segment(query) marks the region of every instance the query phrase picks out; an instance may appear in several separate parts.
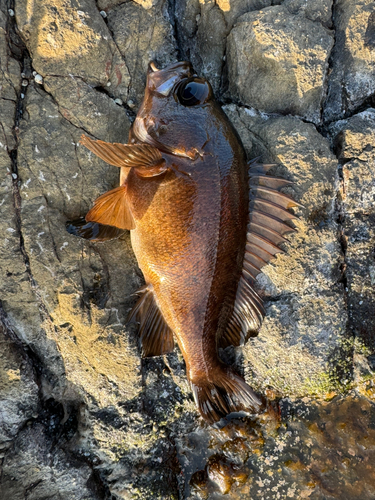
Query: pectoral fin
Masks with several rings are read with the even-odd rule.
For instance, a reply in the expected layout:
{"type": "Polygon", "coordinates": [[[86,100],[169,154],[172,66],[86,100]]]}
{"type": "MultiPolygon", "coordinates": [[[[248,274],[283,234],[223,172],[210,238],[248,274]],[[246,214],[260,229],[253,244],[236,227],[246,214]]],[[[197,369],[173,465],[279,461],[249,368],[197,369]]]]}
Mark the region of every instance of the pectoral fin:
{"type": "Polygon", "coordinates": [[[125,167],[129,168],[133,167],[140,168],[152,168],[163,163],[165,163],[159,150],[152,146],[145,144],[131,144],[109,143],[99,140],[94,140],[82,134],[80,142],[101,159],[110,164],[121,168],[125,167]]]}
{"type": "Polygon", "coordinates": [[[135,228],[135,223],[129,204],[127,194],[127,184],[126,184],[107,192],[95,200],[93,208],[86,214],[86,222],[94,222],[110,226],[114,226],[121,229],[128,229],[130,230],[135,228]]]}

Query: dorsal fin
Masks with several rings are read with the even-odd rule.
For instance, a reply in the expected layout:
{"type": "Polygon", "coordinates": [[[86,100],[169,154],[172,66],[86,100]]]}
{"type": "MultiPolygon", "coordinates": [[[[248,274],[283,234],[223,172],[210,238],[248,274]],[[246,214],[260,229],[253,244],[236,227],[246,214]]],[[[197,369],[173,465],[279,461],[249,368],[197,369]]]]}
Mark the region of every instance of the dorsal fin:
{"type": "Polygon", "coordinates": [[[119,167],[151,167],[163,161],[160,151],[155,147],[145,144],[131,144],[109,143],[99,140],[93,140],[87,136],[81,135],[80,143],[86,147],[101,159],[110,164],[119,167]]]}
{"type": "Polygon", "coordinates": [[[286,209],[295,206],[302,206],[287,195],[277,191],[283,187],[291,184],[291,182],[275,177],[268,176],[267,173],[273,165],[262,165],[252,161],[249,165],[249,176],[250,196],[247,241],[244,257],[242,274],[238,286],[233,311],[226,330],[219,340],[219,347],[225,347],[229,345],[240,345],[246,341],[250,333],[254,333],[259,330],[265,313],[262,300],[253,288],[255,280],[263,267],[279,253],[283,252],[279,245],[287,241],[284,235],[296,230],[285,223],[296,217],[286,209]]]}
{"type": "Polygon", "coordinates": [[[148,357],[166,354],[173,351],[174,345],[173,333],[165,321],[163,316],[157,304],[152,285],[148,284],[141,288],[137,293],[141,296],[135,305],[129,315],[128,321],[140,323],[139,333],[142,353],[142,357],[148,357]]]}
{"type": "Polygon", "coordinates": [[[86,214],[86,222],[94,222],[123,229],[128,229],[130,230],[135,228],[135,222],[130,209],[127,196],[127,181],[125,184],[105,193],[95,200],[93,208],[86,214]]]}

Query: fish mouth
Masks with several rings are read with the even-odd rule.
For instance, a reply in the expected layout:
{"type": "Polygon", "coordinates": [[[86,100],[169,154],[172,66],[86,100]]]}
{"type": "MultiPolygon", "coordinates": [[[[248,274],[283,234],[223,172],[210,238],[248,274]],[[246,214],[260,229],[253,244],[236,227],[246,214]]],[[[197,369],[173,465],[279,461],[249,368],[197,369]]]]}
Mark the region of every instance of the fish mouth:
{"type": "MultiPolygon", "coordinates": [[[[191,63],[186,61],[178,62],[170,65],[163,69],[158,69],[154,61],[151,61],[148,66],[146,93],[144,101],[145,104],[153,96],[164,97],[168,97],[179,82],[196,74],[191,63]]],[[[196,159],[198,153],[195,149],[191,151],[187,151],[183,148],[178,148],[170,146],[159,141],[158,137],[156,137],[151,128],[146,125],[145,118],[149,111],[146,112],[147,106],[143,105],[143,109],[140,110],[132,126],[132,132],[139,141],[154,146],[162,152],[173,155],[188,158],[192,160],[196,159]]]]}
{"type": "Polygon", "coordinates": [[[148,66],[147,83],[147,89],[160,95],[166,97],[168,97],[178,81],[184,78],[188,78],[196,74],[195,73],[191,63],[186,61],[178,62],[168,66],[163,69],[158,69],[154,61],[151,61],[148,66]]]}

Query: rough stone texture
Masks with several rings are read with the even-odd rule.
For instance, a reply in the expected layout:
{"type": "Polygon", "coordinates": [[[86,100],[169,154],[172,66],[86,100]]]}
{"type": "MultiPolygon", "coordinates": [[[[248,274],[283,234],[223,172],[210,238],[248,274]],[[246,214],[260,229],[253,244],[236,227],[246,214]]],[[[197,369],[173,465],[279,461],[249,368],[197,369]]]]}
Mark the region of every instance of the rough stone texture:
{"type": "Polygon", "coordinates": [[[269,384],[283,395],[291,393],[298,395],[320,393],[331,389],[328,374],[336,380],[339,375],[335,371],[341,372],[341,358],[333,360],[335,353],[342,348],[346,338],[346,326],[347,316],[344,301],[342,279],[340,268],[342,258],[340,242],[337,237],[338,229],[333,214],[337,177],[337,161],[329,148],[329,142],[318,133],[313,125],[305,123],[296,118],[267,118],[243,108],[231,105],[224,108],[240,135],[245,145],[254,155],[261,154],[264,161],[281,165],[274,171],[296,183],[292,190],[293,196],[306,208],[296,212],[300,218],[294,222],[298,232],[288,237],[291,243],[286,245],[287,255],[279,255],[275,261],[265,267],[263,274],[259,278],[259,293],[269,300],[266,318],[259,336],[250,340],[245,350],[245,358],[256,374],[252,383],[263,390],[269,384]]]}
{"type": "Polygon", "coordinates": [[[58,422],[49,422],[49,427],[41,424],[31,424],[21,431],[14,444],[14,449],[7,454],[3,464],[2,479],[0,486],[0,496],[5,499],[22,500],[26,498],[33,500],[56,498],[67,500],[73,499],[82,500],[95,500],[100,498],[100,492],[96,491],[95,484],[90,477],[92,472],[89,466],[83,464],[78,467],[70,457],[60,449],[56,449],[54,445],[54,427],[58,422]]]}
{"type": "MultiPolygon", "coordinates": [[[[268,113],[277,113],[298,115],[317,124],[320,120],[321,104],[324,95],[325,83],[329,56],[334,42],[332,34],[318,22],[319,15],[314,23],[308,16],[308,11],[302,9],[296,14],[291,13],[293,3],[289,8],[284,5],[266,8],[260,11],[247,13],[240,17],[229,36],[227,49],[229,88],[230,93],[242,103],[268,113]]],[[[328,6],[330,2],[324,2],[328,6]]]]}
{"type": "Polygon", "coordinates": [[[308,19],[312,21],[320,21],[324,25],[331,28],[332,22],[332,10],[333,0],[314,0],[310,1],[302,0],[284,0],[283,5],[285,7],[293,14],[302,14],[308,19]]]}
{"type": "Polygon", "coordinates": [[[53,0],[46,3],[42,0],[37,0],[31,3],[17,0],[15,9],[18,29],[25,42],[32,57],[34,69],[43,76],[71,76],[82,79],[91,85],[110,88],[111,94],[127,99],[129,81],[130,77],[127,67],[118,50],[102,17],[96,7],[94,0],[53,0]]]}
{"type": "Polygon", "coordinates": [[[374,333],[375,235],[374,110],[369,106],[373,101],[373,2],[333,0],[137,0],[64,0],[42,1],[0,0],[0,403],[0,499],[82,499],[99,500],[136,499],[324,499],[373,500],[375,369],[374,333]],[[259,335],[242,348],[227,348],[221,355],[269,400],[264,415],[230,419],[221,430],[206,426],[198,416],[187,382],[183,360],[178,350],[162,358],[140,360],[135,329],[126,326],[126,317],[135,300],[133,293],[143,283],[127,236],[101,245],[78,240],[65,232],[65,221],[85,215],[95,198],[118,183],[118,170],[95,157],[78,143],[82,132],[112,142],[126,142],[131,121],[142,98],[149,59],[162,66],[178,59],[191,59],[198,73],[208,78],[243,141],[249,156],[277,163],[273,172],[296,182],[286,190],[306,207],[297,210],[296,233],[291,234],[284,255],[279,255],[258,278],[258,291],[265,300],[267,315],[259,335]],[[34,71],[44,78],[36,84],[34,71]]]}
{"type": "Polygon", "coordinates": [[[1,348],[0,355],[0,456],[3,458],[5,450],[11,446],[14,439],[22,427],[30,418],[35,417],[38,403],[38,388],[35,382],[31,363],[16,344],[4,334],[5,325],[1,320],[0,327],[0,344],[1,348]]]}
{"type": "Polygon", "coordinates": [[[113,38],[118,47],[127,66],[131,78],[128,103],[131,108],[137,108],[142,100],[146,80],[146,76],[149,62],[153,59],[161,68],[177,60],[177,54],[172,27],[169,21],[167,2],[163,0],[158,0],[155,6],[146,9],[136,2],[124,3],[108,12],[108,25],[113,34],[113,38]]]}
{"type": "Polygon", "coordinates": [[[332,60],[332,70],[329,80],[327,101],[324,115],[325,121],[333,121],[353,113],[367,100],[373,103],[375,91],[375,2],[371,0],[336,0],[334,12],[334,22],[336,29],[336,42],[332,60]]]}
{"type": "MultiPolygon", "coordinates": [[[[347,120],[339,121],[332,126],[335,147],[342,166],[341,203],[341,212],[343,232],[342,236],[345,248],[345,253],[347,292],[347,298],[349,310],[349,326],[357,342],[356,348],[360,357],[356,358],[357,366],[361,360],[360,373],[368,379],[371,372],[375,367],[375,317],[373,313],[375,306],[375,188],[374,168],[375,158],[374,152],[375,136],[375,110],[371,108],[347,120]]],[[[366,385],[370,386],[367,379],[366,385]]]]}

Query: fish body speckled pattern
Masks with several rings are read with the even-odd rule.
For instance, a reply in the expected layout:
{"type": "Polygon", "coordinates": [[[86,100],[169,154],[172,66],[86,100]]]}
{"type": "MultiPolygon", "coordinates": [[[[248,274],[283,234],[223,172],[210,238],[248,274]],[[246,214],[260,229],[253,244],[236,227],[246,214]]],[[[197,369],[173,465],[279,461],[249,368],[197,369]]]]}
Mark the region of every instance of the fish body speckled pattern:
{"type": "Polygon", "coordinates": [[[118,237],[125,229],[130,229],[132,246],[145,279],[145,285],[139,292],[139,298],[129,317],[140,324],[139,333],[143,356],[161,355],[172,351],[176,339],[184,357],[187,373],[197,405],[202,416],[211,423],[234,411],[260,412],[262,402],[245,381],[218,357],[218,348],[245,343],[249,335],[258,332],[264,313],[262,301],[253,288],[254,282],[262,267],[281,251],[280,244],[285,241],[284,234],[294,230],[287,222],[295,217],[288,209],[299,204],[280,191],[289,181],[271,176],[268,172],[273,165],[248,164],[242,144],[228,119],[214,99],[209,82],[197,76],[189,62],[179,62],[161,70],[150,62],[144,99],[130,132],[128,144],[105,143],[83,136],[81,142],[106,162],[121,168],[120,186],[98,198],[83,223],[69,223],[68,230],[73,234],[98,241],[118,237]]]}

